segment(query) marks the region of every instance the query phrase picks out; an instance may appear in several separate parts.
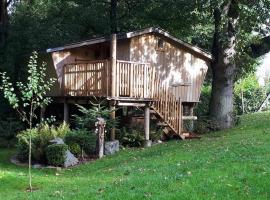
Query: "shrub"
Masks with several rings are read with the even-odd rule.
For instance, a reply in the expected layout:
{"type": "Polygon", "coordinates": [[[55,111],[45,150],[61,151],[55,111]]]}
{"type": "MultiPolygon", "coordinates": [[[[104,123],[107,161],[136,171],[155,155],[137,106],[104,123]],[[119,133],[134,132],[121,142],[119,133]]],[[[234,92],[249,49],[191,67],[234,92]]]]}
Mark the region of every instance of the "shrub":
{"type": "Polygon", "coordinates": [[[203,85],[201,92],[200,98],[200,102],[198,104],[195,108],[195,110],[194,110],[196,115],[200,117],[201,116],[207,116],[208,114],[209,107],[211,94],[211,86],[209,85],[203,85]]]}
{"type": "Polygon", "coordinates": [[[234,91],[234,101],[236,115],[237,114],[249,113],[257,111],[259,107],[264,100],[266,96],[266,88],[260,86],[257,79],[255,75],[252,74],[243,79],[242,79],[235,84],[234,91]],[[242,107],[243,106],[244,103],[244,112],[242,107]]]}
{"type": "Polygon", "coordinates": [[[68,147],[71,153],[74,154],[75,157],[79,157],[82,151],[80,145],[77,143],[71,143],[68,147]]]}
{"type": "Polygon", "coordinates": [[[73,130],[67,133],[66,137],[65,138],[65,142],[69,147],[74,145],[77,144],[78,144],[83,151],[87,154],[90,155],[95,153],[96,149],[96,147],[97,137],[95,133],[88,131],[85,129],[82,129],[78,130],[73,130]]]}
{"type": "Polygon", "coordinates": [[[53,134],[55,138],[56,137],[64,138],[66,134],[70,131],[69,124],[68,124],[65,122],[62,123],[58,126],[57,127],[53,126],[51,128],[52,136],[53,134]]]}
{"type": "Polygon", "coordinates": [[[75,121],[78,126],[78,128],[90,130],[93,130],[95,127],[95,123],[97,120],[97,118],[103,118],[106,122],[106,126],[105,128],[107,131],[110,130],[118,125],[118,118],[113,119],[111,118],[111,114],[114,110],[106,106],[102,106],[101,103],[97,103],[99,104],[94,104],[90,107],[92,108],[86,108],[82,106],[77,104],[77,106],[79,110],[82,115],[74,115],[75,121]]]}
{"type": "MultiPolygon", "coordinates": [[[[23,131],[17,135],[18,142],[17,147],[17,155],[19,160],[23,162],[27,161],[28,159],[29,145],[29,141],[30,135],[31,133],[32,143],[32,150],[35,149],[35,145],[34,143],[35,139],[37,136],[37,129],[28,129],[23,131]]],[[[33,155],[33,150],[32,153],[33,155]]]]}
{"type": "Polygon", "coordinates": [[[117,139],[120,141],[121,145],[129,147],[137,147],[142,146],[142,145],[145,140],[144,136],[144,132],[140,130],[132,129],[128,129],[125,127],[121,128],[123,129],[118,130],[117,139]]]}
{"type": "Polygon", "coordinates": [[[0,138],[4,140],[5,141],[5,145],[4,147],[10,148],[12,142],[15,138],[18,132],[22,130],[23,130],[23,124],[15,118],[5,118],[7,119],[0,120],[0,138]]]}
{"type": "Polygon", "coordinates": [[[22,161],[26,161],[28,158],[28,152],[29,152],[28,148],[28,143],[31,133],[32,139],[32,159],[35,161],[39,163],[47,163],[46,154],[46,149],[50,143],[51,140],[57,137],[63,138],[66,133],[69,129],[67,125],[60,125],[59,127],[51,126],[47,125],[49,124],[43,124],[38,127],[39,128],[29,129],[23,131],[17,136],[18,140],[18,158],[22,161]]]}
{"type": "Polygon", "coordinates": [[[207,133],[212,131],[216,131],[220,129],[219,124],[213,120],[210,119],[206,117],[206,118],[201,117],[199,120],[195,121],[195,125],[194,130],[196,133],[202,134],[207,133]]]}
{"type": "MultiPolygon", "coordinates": [[[[163,129],[161,128],[157,128],[153,130],[150,130],[150,139],[153,141],[157,141],[162,139],[163,133],[163,129]]],[[[142,136],[145,137],[144,135],[142,136]]],[[[144,132],[142,133],[144,134],[144,132]]]]}
{"type": "Polygon", "coordinates": [[[46,155],[48,162],[48,164],[55,166],[63,166],[66,158],[66,151],[68,150],[68,146],[65,144],[51,144],[53,145],[49,145],[46,149],[46,155]]]}

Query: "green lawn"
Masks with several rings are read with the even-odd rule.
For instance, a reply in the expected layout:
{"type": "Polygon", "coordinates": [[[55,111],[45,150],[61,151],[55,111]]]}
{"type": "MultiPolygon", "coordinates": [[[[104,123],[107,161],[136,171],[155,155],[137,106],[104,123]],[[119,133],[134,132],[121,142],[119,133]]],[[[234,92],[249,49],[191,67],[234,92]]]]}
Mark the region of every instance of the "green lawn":
{"type": "Polygon", "coordinates": [[[6,200],[11,199],[73,199],[191,199],[261,199],[270,199],[270,113],[262,113],[244,116],[241,121],[241,125],[233,129],[206,135],[200,140],[184,141],[173,141],[145,149],[123,150],[118,154],[79,167],[58,172],[47,169],[39,169],[33,170],[33,178],[34,186],[39,187],[39,191],[31,193],[25,192],[27,185],[27,169],[19,167],[9,163],[9,158],[15,151],[0,149],[0,199],[6,200]]]}

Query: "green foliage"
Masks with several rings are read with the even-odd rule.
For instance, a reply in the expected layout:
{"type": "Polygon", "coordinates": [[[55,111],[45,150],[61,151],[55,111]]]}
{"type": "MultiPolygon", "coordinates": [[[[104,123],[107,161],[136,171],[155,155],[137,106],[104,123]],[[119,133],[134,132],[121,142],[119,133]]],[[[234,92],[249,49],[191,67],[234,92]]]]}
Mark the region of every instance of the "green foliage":
{"type": "Polygon", "coordinates": [[[77,108],[78,106],[80,113],[81,111],[81,115],[74,115],[75,120],[77,127],[83,129],[94,130],[95,128],[95,122],[96,124],[98,118],[103,118],[106,122],[105,130],[108,132],[110,130],[118,125],[118,119],[111,119],[111,114],[114,110],[109,108],[106,106],[102,106],[100,102],[99,104],[93,104],[89,109],[77,104],[77,108]]]}
{"type": "Polygon", "coordinates": [[[18,89],[19,96],[15,91],[14,87],[10,81],[10,79],[5,72],[0,73],[2,80],[2,84],[0,88],[4,92],[4,96],[8,101],[11,106],[16,110],[23,121],[26,121],[30,128],[32,128],[33,119],[38,117],[35,114],[36,109],[47,105],[51,102],[51,98],[45,97],[47,90],[48,92],[55,81],[55,79],[51,78],[46,81],[46,63],[43,62],[41,66],[38,66],[37,61],[38,56],[36,52],[33,52],[33,54],[30,58],[28,66],[28,77],[26,83],[19,82],[15,83],[18,89]]]}
{"type": "Polygon", "coordinates": [[[235,84],[234,93],[234,103],[237,115],[238,114],[249,113],[257,111],[262,103],[266,97],[266,90],[265,88],[260,86],[255,75],[252,74],[248,76],[247,77],[240,80],[235,84]],[[244,112],[243,109],[243,103],[244,105],[244,112]]]}
{"type": "Polygon", "coordinates": [[[200,101],[197,106],[196,106],[194,111],[195,111],[196,116],[200,117],[203,116],[207,116],[209,111],[209,107],[211,94],[211,86],[209,85],[203,85],[202,88],[200,97],[200,101]]]}
{"type": "Polygon", "coordinates": [[[220,129],[219,125],[215,120],[211,119],[210,119],[207,117],[200,117],[196,122],[195,120],[194,127],[194,131],[199,134],[203,134],[219,130],[220,129]]]}
{"type": "Polygon", "coordinates": [[[51,144],[53,145],[49,145],[46,149],[46,155],[48,162],[48,164],[55,166],[63,166],[66,158],[66,151],[68,150],[68,146],[65,144],[51,144]]]}
{"type": "Polygon", "coordinates": [[[155,141],[161,140],[163,135],[163,131],[162,128],[158,128],[154,129],[150,129],[150,140],[155,141]]]}
{"type": "Polygon", "coordinates": [[[77,143],[73,143],[73,142],[69,144],[68,147],[68,148],[73,155],[74,153],[74,156],[78,158],[81,154],[82,152],[80,145],[77,143]]]}
{"type": "Polygon", "coordinates": [[[138,147],[142,146],[144,141],[145,141],[144,134],[145,133],[141,130],[137,130],[137,129],[123,127],[123,128],[118,130],[116,136],[119,141],[121,144],[122,145],[128,147],[138,147]]]}
{"type": "MultiPolygon", "coordinates": [[[[30,135],[32,140],[32,142],[36,138],[38,133],[36,128],[34,129],[28,129],[23,131],[17,135],[18,142],[17,147],[17,153],[18,159],[22,161],[23,162],[27,161],[29,153],[29,147],[30,135]]],[[[32,146],[32,150],[34,149],[33,147],[34,145],[32,146]]]]}
{"type": "MultiPolygon", "coordinates": [[[[96,146],[97,138],[96,134],[85,129],[80,129],[78,130],[73,130],[67,133],[67,134],[65,137],[65,142],[72,150],[72,145],[74,148],[74,145],[79,145],[81,150],[85,152],[88,155],[92,155],[94,154],[96,150],[96,146]]],[[[76,153],[75,151],[74,153],[76,153]]]]}
{"type": "Polygon", "coordinates": [[[32,141],[32,158],[35,162],[42,163],[47,163],[46,156],[46,149],[49,144],[50,146],[50,141],[55,138],[57,137],[62,138],[64,138],[67,133],[69,132],[69,128],[67,124],[63,123],[57,127],[53,126],[49,126],[48,124],[43,124],[37,128],[29,129],[26,130],[17,135],[18,141],[18,156],[20,160],[25,161],[28,159],[29,146],[29,139],[31,135],[32,141]]]}
{"type": "Polygon", "coordinates": [[[7,143],[7,147],[10,147],[11,140],[13,140],[17,134],[19,132],[24,128],[23,124],[15,118],[9,118],[5,119],[2,119],[0,122],[0,138],[5,139],[6,143],[7,143]]]}

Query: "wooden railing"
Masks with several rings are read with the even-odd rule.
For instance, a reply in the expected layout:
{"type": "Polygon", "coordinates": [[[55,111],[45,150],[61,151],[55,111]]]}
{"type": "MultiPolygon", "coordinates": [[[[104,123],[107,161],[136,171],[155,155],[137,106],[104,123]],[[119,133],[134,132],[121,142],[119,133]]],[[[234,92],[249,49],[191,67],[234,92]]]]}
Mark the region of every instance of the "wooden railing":
{"type": "Polygon", "coordinates": [[[115,85],[115,90],[116,92],[115,97],[126,97],[140,99],[148,98],[153,100],[152,108],[163,118],[165,123],[176,133],[181,134],[182,119],[181,100],[176,98],[173,93],[173,87],[170,87],[168,83],[160,79],[158,72],[156,72],[154,67],[147,63],[142,63],[117,60],[117,63],[115,73],[115,84],[112,83],[112,73],[109,61],[107,60],[100,60],[98,61],[93,61],[85,63],[78,63],[68,64],[64,66],[63,86],[64,95],[71,96],[111,96],[111,89],[112,85],[115,85]]]}
{"type": "Polygon", "coordinates": [[[92,96],[90,95],[99,96],[108,96],[110,91],[109,84],[110,81],[109,62],[108,60],[101,60],[97,61],[89,61],[86,63],[73,63],[65,65],[63,71],[64,71],[63,80],[63,87],[64,95],[73,96],[92,96]]]}
{"type": "Polygon", "coordinates": [[[116,96],[119,97],[145,98],[151,98],[149,86],[150,81],[149,77],[151,76],[150,68],[150,64],[148,63],[143,63],[117,60],[116,75],[116,96]]]}
{"type": "Polygon", "coordinates": [[[152,98],[156,101],[153,101],[152,107],[160,116],[164,121],[175,133],[180,135],[181,134],[182,124],[182,104],[181,99],[177,99],[173,93],[172,91],[173,89],[174,88],[169,86],[168,82],[163,82],[160,78],[156,71],[155,73],[153,68],[153,78],[151,81],[153,82],[152,87],[152,98]]]}
{"type": "MultiPolygon", "coordinates": [[[[111,69],[108,60],[100,60],[98,61],[89,61],[86,63],[74,63],[68,64],[64,66],[64,72],[63,81],[64,95],[73,96],[111,96],[111,88],[113,84],[111,82],[111,69]]],[[[150,70],[150,65],[147,63],[140,63],[136,62],[126,61],[117,60],[116,70],[115,75],[115,82],[116,92],[115,97],[147,98],[151,98],[151,90],[149,78],[152,77],[150,70]]]]}

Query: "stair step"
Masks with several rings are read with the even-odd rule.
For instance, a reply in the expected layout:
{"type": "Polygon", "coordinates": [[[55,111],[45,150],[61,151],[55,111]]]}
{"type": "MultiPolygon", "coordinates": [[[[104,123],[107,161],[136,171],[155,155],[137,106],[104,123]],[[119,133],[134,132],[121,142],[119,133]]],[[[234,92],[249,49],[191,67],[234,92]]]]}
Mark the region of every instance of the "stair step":
{"type": "Polygon", "coordinates": [[[169,128],[164,128],[163,131],[166,135],[169,134],[170,131],[169,128]]]}
{"type": "Polygon", "coordinates": [[[168,124],[160,122],[159,123],[158,121],[157,126],[161,126],[166,127],[168,126],[168,124]]]}
{"type": "Polygon", "coordinates": [[[182,116],[182,120],[197,120],[197,116],[182,116]]]}
{"type": "Polygon", "coordinates": [[[188,133],[184,133],[180,134],[185,138],[183,139],[200,139],[201,137],[201,136],[195,133],[189,132],[188,133]]]}
{"type": "Polygon", "coordinates": [[[157,114],[156,111],[152,110],[150,110],[150,114],[157,114]]]}

